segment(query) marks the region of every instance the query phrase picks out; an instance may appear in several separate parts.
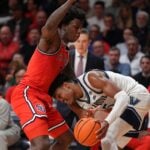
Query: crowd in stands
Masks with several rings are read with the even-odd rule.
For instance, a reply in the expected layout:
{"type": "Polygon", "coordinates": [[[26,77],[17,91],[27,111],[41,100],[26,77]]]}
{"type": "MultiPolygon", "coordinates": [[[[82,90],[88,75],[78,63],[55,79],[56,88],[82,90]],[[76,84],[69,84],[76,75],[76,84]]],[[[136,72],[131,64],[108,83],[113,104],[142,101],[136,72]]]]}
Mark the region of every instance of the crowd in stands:
{"type": "MultiPolygon", "coordinates": [[[[150,0],[77,0],[75,5],[83,10],[86,15],[86,19],[84,25],[83,24],[84,31],[88,32],[88,40],[85,47],[87,53],[89,52],[93,59],[93,61],[99,60],[99,65],[101,69],[108,70],[132,77],[147,88],[150,92],[150,15],[150,0]],[[103,68],[101,65],[103,62],[103,68]]],[[[19,83],[25,72],[29,61],[38,43],[40,36],[42,27],[45,23],[49,15],[66,0],[1,0],[0,5],[0,92],[2,97],[11,105],[11,94],[16,85],[19,83]]],[[[77,42],[68,44],[68,46],[71,50],[75,50],[79,49],[77,45],[77,42]]],[[[93,65],[90,69],[94,69],[93,65]]]]}

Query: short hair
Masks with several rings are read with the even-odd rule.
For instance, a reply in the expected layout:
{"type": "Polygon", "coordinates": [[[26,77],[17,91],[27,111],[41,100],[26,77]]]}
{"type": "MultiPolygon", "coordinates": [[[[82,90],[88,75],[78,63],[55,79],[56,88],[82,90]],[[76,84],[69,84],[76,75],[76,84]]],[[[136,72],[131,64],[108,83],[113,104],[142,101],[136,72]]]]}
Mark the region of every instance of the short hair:
{"type": "Polygon", "coordinates": [[[145,11],[140,10],[140,11],[137,12],[136,17],[136,18],[141,15],[144,15],[148,21],[149,17],[149,14],[145,11]]]}
{"type": "Polygon", "coordinates": [[[135,36],[130,36],[128,40],[127,39],[127,43],[129,40],[134,40],[135,42],[139,44],[139,41],[137,37],[135,36]]]}
{"type": "Polygon", "coordinates": [[[99,32],[100,30],[100,26],[97,24],[93,24],[89,26],[89,32],[93,26],[94,27],[98,29],[99,32]]]}
{"type": "Polygon", "coordinates": [[[143,55],[140,60],[140,64],[144,58],[149,59],[150,61],[150,55],[146,54],[147,55],[143,55]]]}
{"type": "Polygon", "coordinates": [[[68,25],[71,21],[75,19],[79,19],[80,21],[84,23],[86,19],[85,20],[85,15],[84,11],[79,8],[78,8],[74,6],[72,6],[67,13],[63,19],[60,24],[60,28],[62,25],[68,25]]]}
{"type": "Polygon", "coordinates": [[[115,47],[111,47],[110,50],[111,51],[117,51],[120,56],[120,49],[119,48],[114,46],[115,47]]]}
{"type": "Polygon", "coordinates": [[[89,36],[89,32],[86,28],[82,28],[80,32],[80,34],[84,34],[88,36],[89,38],[90,34],[89,36]]]}
{"type": "Polygon", "coordinates": [[[57,88],[61,86],[64,82],[73,82],[73,77],[72,79],[69,75],[67,76],[66,74],[62,73],[60,73],[52,83],[49,89],[49,94],[52,96],[54,96],[54,94],[57,88]]]}
{"type": "Polygon", "coordinates": [[[105,7],[105,3],[102,1],[97,0],[94,4],[94,6],[99,5],[101,5],[104,9],[105,7]]]}
{"type": "Polygon", "coordinates": [[[107,17],[109,17],[113,19],[114,20],[115,19],[113,14],[108,12],[104,14],[104,18],[107,17]]]}

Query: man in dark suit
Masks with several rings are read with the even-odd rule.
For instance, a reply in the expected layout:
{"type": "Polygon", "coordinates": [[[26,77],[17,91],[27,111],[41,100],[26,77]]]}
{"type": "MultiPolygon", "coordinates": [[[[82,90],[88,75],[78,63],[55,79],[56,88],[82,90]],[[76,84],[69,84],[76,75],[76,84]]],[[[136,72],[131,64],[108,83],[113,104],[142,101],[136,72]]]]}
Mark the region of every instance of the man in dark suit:
{"type": "Polygon", "coordinates": [[[88,51],[89,41],[90,43],[89,35],[88,31],[86,29],[82,29],[81,34],[80,32],[80,36],[76,42],[74,43],[75,49],[70,51],[70,58],[72,67],[77,77],[78,76],[80,75],[77,75],[77,72],[79,68],[78,67],[78,66],[80,59],[82,59],[82,63],[79,67],[81,67],[81,65],[83,65],[82,68],[82,72],[81,74],[88,71],[92,69],[99,69],[104,70],[104,64],[103,60],[97,57],[90,52],[88,51]]]}
{"type": "MultiPolygon", "coordinates": [[[[90,40],[88,31],[86,29],[82,29],[80,33],[80,35],[76,42],[74,44],[75,49],[70,51],[70,62],[76,76],[80,76],[79,75],[92,69],[99,69],[104,70],[104,61],[98,57],[97,57],[90,52],[89,53],[88,48],[90,40]]],[[[57,108],[65,119],[69,126],[72,127],[72,125],[73,121],[76,116],[68,107],[66,104],[62,103],[59,101],[57,101],[57,108]]],[[[84,147],[78,144],[77,146],[77,150],[87,150],[90,148],[84,147]]]]}

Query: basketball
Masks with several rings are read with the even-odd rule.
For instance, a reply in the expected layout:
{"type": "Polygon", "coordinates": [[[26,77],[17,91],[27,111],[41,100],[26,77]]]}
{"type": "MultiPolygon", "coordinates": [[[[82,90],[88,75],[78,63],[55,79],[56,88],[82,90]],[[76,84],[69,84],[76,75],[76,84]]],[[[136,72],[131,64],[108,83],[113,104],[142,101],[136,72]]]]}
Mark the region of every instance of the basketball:
{"type": "Polygon", "coordinates": [[[88,146],[93,146],[99,142],[99,141],[100,140],[96,139],[96,135],[95,132],[101,127],[100,124],[101,123],[96,122],[94,118],[83,118],[79,120],[75,125],[74,130],[74,134],[75,138],[81,145],[88,146]]]}

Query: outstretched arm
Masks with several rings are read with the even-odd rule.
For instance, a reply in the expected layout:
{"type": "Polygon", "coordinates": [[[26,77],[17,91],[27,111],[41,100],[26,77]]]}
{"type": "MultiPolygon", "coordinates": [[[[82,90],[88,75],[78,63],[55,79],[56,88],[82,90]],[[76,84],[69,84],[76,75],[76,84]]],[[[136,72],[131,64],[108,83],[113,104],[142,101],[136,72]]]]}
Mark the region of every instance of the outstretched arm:
{"type": "Polygon", "coordinates": [[[39,45],[40,50],[44,51],[45,52],[50,53],[55,52],[58,48],[59,50],[60,42],[61,41],[58,33],[58,27],[60,23],[69,9],[76,0],[67,0],[66,2],[52,13],[47,20],[46,23],[42,29],[42,33],[40,41],[38,47],[39,45]]]}

